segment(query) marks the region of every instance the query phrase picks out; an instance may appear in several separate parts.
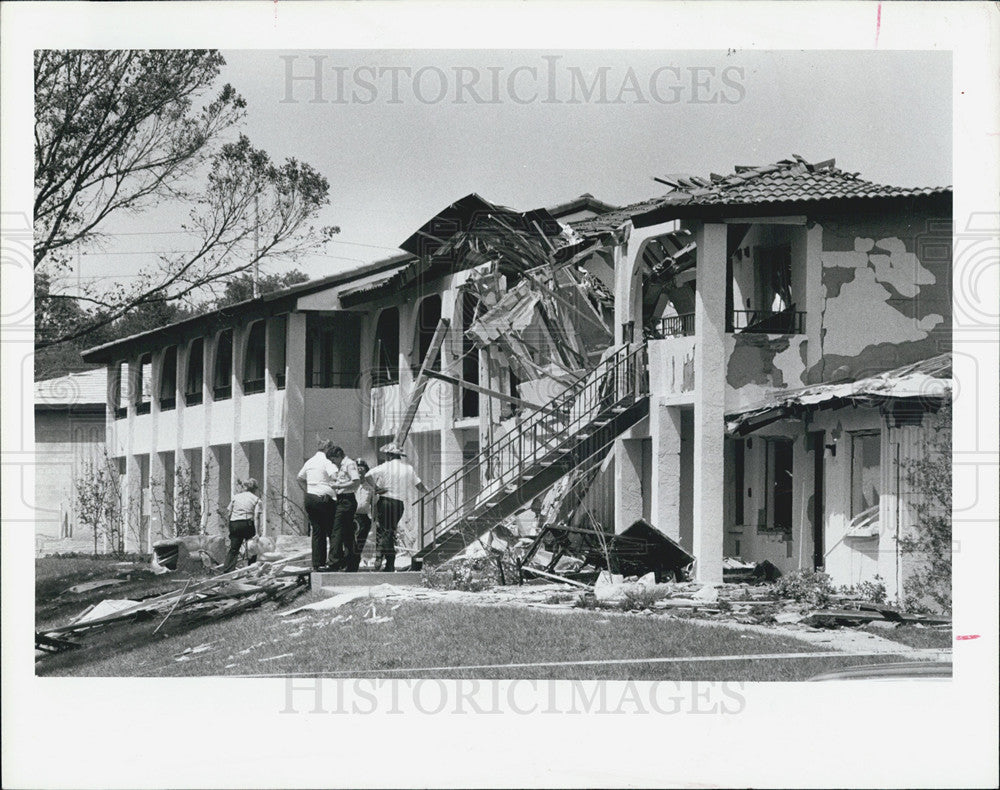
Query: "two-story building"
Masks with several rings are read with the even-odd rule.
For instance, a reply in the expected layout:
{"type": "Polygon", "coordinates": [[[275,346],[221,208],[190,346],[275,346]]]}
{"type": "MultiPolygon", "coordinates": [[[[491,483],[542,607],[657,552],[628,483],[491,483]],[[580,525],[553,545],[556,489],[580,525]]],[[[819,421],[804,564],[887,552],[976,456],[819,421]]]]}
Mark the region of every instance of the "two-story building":
{"type": "Polygon", "coordinates": [[[89,351],[85,358],[109,364],[108,444],[125,477],[141,547],[173,532],[181,486],[197,485],[202,503],[198,528],[213,530],[238,478],[264,480],[268,532],[301,534],[306,528],[295,474],[318,436],[333,438],[351,454],[369,457],[398,431],[418,373],[440,330],[444,337],[407,438],[406,450],[433,493],[408,509],[405,531],[429,561],[441,560],[530,502],[534,509],[559,481],[587,465],[571,482],[590,522],[620,532],[642,517],[695,555],[697,578],[721,582],[724,556],[768,560],[782,570],[824,568],[842,585],[881,575],[894,596],[905,575],[895,543],[911,518],[904,481],[906,462],[926,452],[937,410],[950,397],[951,189],[910,189],[875,185],[826,162],[814,165],[797,157],[764,167],[740,168],[728,177],[659,179],[672,188],[664,197],[617,209],[587,196],[548,210],[517,212],[469,195],[439,212],[401,244],[402,254],[344,275],[317,280],[89,351]]]}

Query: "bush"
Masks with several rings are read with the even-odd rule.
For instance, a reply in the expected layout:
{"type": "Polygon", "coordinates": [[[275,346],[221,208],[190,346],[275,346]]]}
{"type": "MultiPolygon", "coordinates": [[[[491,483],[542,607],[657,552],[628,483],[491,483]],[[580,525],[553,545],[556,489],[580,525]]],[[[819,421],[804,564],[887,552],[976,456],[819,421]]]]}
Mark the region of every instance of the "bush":
{"type": "Polygon", "coordinates": [[[952,526],[951,521],[952,499],[952,478],[951,455],[952,433],[951,409],[948,405],[939,412],[927,450],[923,457],[910,462],[904,466],[905,478],[909,491],[916,494],[910,504],[914,517],[913,527],[900,541],[899,546],[904,555],[911,555],[916,562],[904,581],[904,604],[912,611],[926,609],[929,601],[942,612],[950,613],[952,606],[952,526]]]}
{"type": "Polygon", "coordinates": [[[774,585],[775,593],[781,598],[790,598],[798,602],[804,602],[814,606],[823,606],[829,603],[835,591],[830,576],[821,572],[798,570],[785,575],[778,579],[774,585]]]}
{"type": "Polygon", "coordinates": [[[422,582],[424,586],[436,589],[476,592],[492,588],[503,583],[510,584],[517,582],[517,567],[508,553],[501,555],[491,553],[486,556],[453,560],[442,566],[432,569],[425,569],[422,574],[422,582]],[[502,577],[499,563],[503,565],[502,577]]]}
{"type": "Polygon", "coordinates": [[[887,590],[884,581],[880,575],[876,575],[872,581],[864,581],[855,586],[845,586],[840,588],[840,593],[846,595],[858,598],[865,601],[875,604],[885,604],[887,601],[887,590]]]}
{"type": "Polygon", "coordinates": [[[619,606],[625,611],[643,611],[641,610],[652,608],[655,603],[667,596],[667,590],[644,587],[626,589],[624,595],[624,599],[619,606]]]}

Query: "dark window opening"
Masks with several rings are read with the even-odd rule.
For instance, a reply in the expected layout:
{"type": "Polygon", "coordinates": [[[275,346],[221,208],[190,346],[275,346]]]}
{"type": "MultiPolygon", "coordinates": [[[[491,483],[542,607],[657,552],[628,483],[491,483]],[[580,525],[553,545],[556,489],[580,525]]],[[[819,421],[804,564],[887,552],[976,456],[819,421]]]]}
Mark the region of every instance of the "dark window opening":
{"type": "Polygon", "coordinates": [[[735,490],[734,513],[734,525],[744,525],[745,511],[744,513],[746,493],[745,488],[745,445],[743,439],[733,440],[734,462],[734,484],[735,490]]]}
{"type": "Polygon", "coordinates": [[[350,389],[358,388],[360,384],[360,366],[361,318],[358,314],[343,312],[331,314],[311,314],[307,315],[306,372],[306,386],[313,388],[327,388],[350,389]]]}
{"type": "Polygon", "coordinates": [[[270,353],[270,368],[273,374],[276,389],[284,389],[286,385],[287,316],[281,315],[272,320],[272,343],[270,353]]]}
{"type": "Polygon", "coordinates": [[[792,518],[793,442],[788,439],[768,439],[766,445],[767,452],[768,500],[767,512],[769,517],[767,521],[767,527],[774,531],[790,534],[792,529],[792,518]]]}
{"type": "MultiPolygon", "coordinates": [[[[417,375],[430,350],[434,335],[441,317],[441,297],[435,294],[427,297],[421,301],[418,309],[415,329],[416,341],[416,352],[411,365],[413,374],[417,375]]],[[[440,353],[438,351],[431,369],[439,372],[441,368],[440,353]]]]}
{"type": "Polygon", "coordinates": [[[114,415],[116,419],[121,419],[127,417],[127,407],[129,394],[128,387],[129,379],[128,364],[124,362],[120,362],[115,367],[113,374],[115,376],[113,393],[114,415]]]}
{"type": "Polygon", "coordinates": [[[372,379],[372,386],[383,386],[399,383],[399,313],[396,307],[384,309],[379,315],[376,328],[373,352],[372,379]]]}
{"type": "Polygon", "coordinates": [[[201,404],[203,399],[204,369],[204,342],[202,338],[197,338],[190,344],[185,382],[185,404],[189,406],[201,404]]]}
{"type": "Polygon", "coordinates": [[[213,382],[213,394],[215,400],[224,400],[232,397],[232,330],[228,329],[220,333],[217,340],[213,382]]]}
{"type": "Polygon", "coordinates": [[[727,259],[728,286],[726,299],[728,319],[727,331],[744,333],[799,334],[804,333],[804,312],[797,311],[792,299],[792,269],[791,246],[787,244],[768,246],[753,245],[739,246],[751,226],[730,227],[729,249],[730,253],[727,259]]]}
{"type": "Polygon", "coordinates": [[[165,350],[161,367],[160,378],[159,404],[161,410],[169,410],[176,407],[177,365],[177,346],[171,346],[165,350]]]}
{"type": "Polygon", "coordinates": [[[260,320],[252,325],[247,339],[246,352],[244,356],[244,367],[242,380],[243,390],[246,395],[264,392],[265,388],[266,335],[265,337],[266,321],[260,320]]]}
{"type": "MultiPolygon", "coordinates": [[[[464,382],[479,385],[479,356],[477,346],[468,334],[468,330],[478,316],[479,301],[475,294],[465,292],[462,297],[462,378],[464,382]]],[[[462,388],[461,395],[461,417],[474,417],[479,416],[479,393],[469,389],[462,388]]]]}
{"type": "Polygon", "coordinates": [[[136,409],[136,413],[140,415],[149,414],[151,410],[151,387],[152,357],[151,353],[145,353],[140,358],[137,373],[137,378],[135,390],[135,398],[134,402],[136,409]]]}

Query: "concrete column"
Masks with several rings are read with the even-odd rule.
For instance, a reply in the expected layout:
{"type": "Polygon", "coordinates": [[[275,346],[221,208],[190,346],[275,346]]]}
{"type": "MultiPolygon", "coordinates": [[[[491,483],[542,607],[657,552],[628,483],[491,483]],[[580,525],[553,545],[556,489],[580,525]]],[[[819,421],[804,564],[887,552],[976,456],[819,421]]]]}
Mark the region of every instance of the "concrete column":
{"type": "Polygon", "coordinates": [[[212,476],[211,469],[212,457],[209,440],[209,430],[213,398],[211,374],[213,370],[215,343],[212,335],[207,335],[203,338],[202,355],[202,405],[203,413],[201,443],[201,469],[192,471],[200,481],[201,501],[201,534],[207,534],[210,524],[215,523],[210,519],[212,510],[210,490],[212,476]]]}
{"type": "Polygon", "coordinates": [[[295,478],[305,459],[306,451],[304,431],[305,417],[305,375],[306,317],[304,313],[293,312],[288,315],[287,334],[285,408],[285,440],[284,493],[289,529],[295,529],[297,534],[306,534],[307,527],[304,521],[298,523],[304,515],[304,492],[295,478]]]}
{"type": "MultiPolygon", "coordinates": [[[[142,370],[137,358],[132,358],[127,365],[128,376],[127,393],[127,427],[128,437],[126,445],[126,479],[123,489],[122,526],[126,550],[131,551],[142,551],[141,538],[142,497],[141,474],[135,447],[136,390],[142,370]]],[[[109,550],[115,548],[108,545],[109,550]]]]}
{"type": "Polygon", "coordinates": [[[658,398],[651,402],[649,419],[653,464],[651,499],[651,518],[653,525],[670,538],[680,542],[681,535],[680,522],[681,424],[680,408],[664,405],[658,398]]]}
{"type": "Polygon", "coordinates": [[[250,325],[238,325],[233,328],[231,381],[233,412],[231,484],[231,496],[240,490],[239,481],[250,477],[249,460],[241,442],[242,428],[241,409],[243,394],[242,382],[247,343],[250,325]]]}
{"type": "Polygon", "coordinates": [[[693,544],[698,579],[707,582],[721,582],[724,532],[724,477],[723,471],[726,362],[725,356],[727,228],[722,223],[705,223],[696,228],[695,371],[693,518],[693,544]]]}
{"type": "Polygon", "coordinates": [[[642,439],[622,439],[615,439],[614,451],[615,455],[614,477],[615,485],[615,534],[622,533],[637,520],[643,518],[642,481],[642,439]]]}
{"type": "Polygon", "coordinates": [[[149,531],[151,543],[167,536],[168,526],[171,520],[167,513],[165,466],[158,450],[158,432],[160,412],[160,387],[162,375],[162,366],[164,359],[164,349],[152,353],[150,369],[150,418],[151,422],[149,460],[149,531]]]}
{"type": "MultiPolygon", "coordinates": [[[[181,488],[178,484],[182,470],[186,470],[188,479],[195,480],[192,474],[193,470],[188,469],[188,461],[185,449],[184,417],[186,406],[184,394],[188,366],[189,350],[189,343],[179,343],[177,349],[177,369],[175,380],[176,423],[177,427],[174,444],[174,480],[173,487],[175,504],[173,510],[175,517],[177,512],[176,502],[181,488]]],[[[176,532],[176,523],[173,530],[176,532]]]]}
{"type": "Polygon", "coordinates": [[[376,454],[377,449],[369,436],[371,429],[371,396],[374,371],[373,364],[375,357],[374,348],[377,317],[379,311],[375,309],[364,315],[361,322],[360,342],[361,346],[361,365],[362,375],[358,393],[362,404],[361,415],[361,444],[360,451],[362,456],[366,457],[373,466],[377,463],[376,454]]]}

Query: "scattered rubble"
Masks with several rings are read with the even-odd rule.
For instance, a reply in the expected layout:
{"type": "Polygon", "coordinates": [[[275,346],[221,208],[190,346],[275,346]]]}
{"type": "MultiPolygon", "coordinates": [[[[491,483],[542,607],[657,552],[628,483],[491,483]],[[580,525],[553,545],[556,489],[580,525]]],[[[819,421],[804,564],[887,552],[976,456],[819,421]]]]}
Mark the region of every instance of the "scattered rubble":
{"type": "Polygon", "coordinates": [[[115,625],[158,619],[154,634],[170,618],[178,618],[186,622],[226,617],[256,607],[269,600],[286,602],[308,588],[310,568],[293,566],[293,562],[303,559],[307,554],[303,553],[272,563],[260,563],[195,582],[188,581],[182,589],[140,601],[107,600],[87,609],[64,625],[46,629],[35,634],[35,648],[42,653],[53,653],[81,647],[79,638],[115,625]]]}

